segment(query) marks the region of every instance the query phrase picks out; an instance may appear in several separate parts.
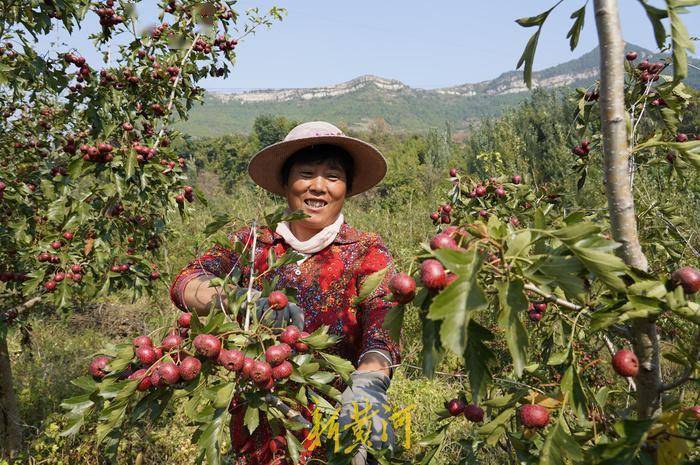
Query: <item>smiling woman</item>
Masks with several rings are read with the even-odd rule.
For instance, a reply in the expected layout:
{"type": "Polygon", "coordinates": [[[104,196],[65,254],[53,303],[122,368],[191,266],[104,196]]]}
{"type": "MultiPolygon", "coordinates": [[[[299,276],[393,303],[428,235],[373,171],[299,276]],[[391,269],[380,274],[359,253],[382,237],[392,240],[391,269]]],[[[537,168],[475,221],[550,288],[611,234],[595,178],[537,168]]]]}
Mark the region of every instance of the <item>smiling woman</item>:
{"type": "MultiPolygon", "coordinates": [[[[300,210],[308,216],[295,221],[279,223],[275,231],[264,229],[260,230],[255,253],[255,266],[258,272],[266,270],[269,251],[279,256],[291,248],[303,257],[300,261],[270,271],[269,281],[277,283],[277,289],[294,288],[304,324],[297,319],[290,321],[309,333],[324,325],[329,327],[329,333],[342,337],[332,350],[358,367],[352,375],[352,385],[343,392],[339,420],[341,427],[350,424],[353,410],[369,403],[375,415],[370,421],[370,442],[375,449],[393,448],[393,433],[390,426],[386,392],[389,386],[392,366],[400,361],[399,349],[382,326],[386,316],[397,304],[384,299],[389,294],[388,283],[394,274],[392,257],[378,234],[359,231],[346,224],[341,211],[346,198],[363,192],[377,184],[386,174],[386,162],[378,150],[366,142],[346,136],[335,126],[324,122],[310,122],[294,127],[282,142],[267,147],[256,154],[249,164],[250,177],[261,187],[286,199],[290,210],[300,210]],[[355,299],[367,277],[385,268],[389,270],[375,291],[359,303],[355,299]]],[[[232,249],[218,245],[190,263],[176,278],[171,289],[171,299],[181,310],[205,313],[218,301],[219,289],[208,286],[213,277],[227,275],[239,260],[232,249]]],[[[261,417],[261,425],[249,436],[244,425],[244,411],[234,411],[231,425],[232,443],[236,451],[247,451],[245,460],[236,463],[261,464],[273,463],[273,455],[268,446],[272,438],[266,419],[261,417]]],[[[377,463],[361,449],[352,464],[377,463]]],[[[247,240],[251,231],[247,227],[232,234],[231,239],[247,240]]],[[[250,270],[243,267],[241,276],[249,276],[250,270]]],[[[318,448],[312,456],[321,457],[318,448]]]]}

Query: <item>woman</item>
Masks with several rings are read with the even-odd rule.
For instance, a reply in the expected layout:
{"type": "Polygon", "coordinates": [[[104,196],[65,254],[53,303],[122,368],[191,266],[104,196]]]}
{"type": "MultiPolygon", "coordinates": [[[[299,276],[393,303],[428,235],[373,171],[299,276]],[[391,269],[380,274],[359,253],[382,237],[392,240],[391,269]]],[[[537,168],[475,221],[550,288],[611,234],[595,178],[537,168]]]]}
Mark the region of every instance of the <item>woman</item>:
{"type": "MultiPolygon", "coordinates": [[[[337,354],[353,362],[358,369],[352,374],[352,386],[343,393],[340,420],[341,425],[349,423],[353,404],[362,406],[368,400],[379,414],[373,417],[371,440],[374,448],[392,447],[393,437],[385,408],[392,366],[400,361],[399,349],[382,327],[386,315],[395,304],[383,299],[389,292],[387,286],[393,272],[393,259],[378,234],[358,231],[343,221],[342,208],[346,198],[370,189],[385,176],[387,165],[381,153],[370,144],[344,135],[337,127],[325,122],[310,122],[296,126],[282,141],[258,152],[249,163],[249,173],[254,182],[270,192],[285,197],[291,211],[302,210],[308,217],[290,222],[281,222],[274,231],[261,229],[255,253],[255,266],[260,272],[266,268],[266,256],[271,248],[279,257],[290,247],[305,258],[270,272],[269,279],[279,277],[278,288],[295,287],[298,304],[303,312],[305,330],[311,332],[323,325],[329,326],[329,333],[341,336],[342,340],[333,349],[337,354]],[[356,306],[354,299],[367,276],[387,267],[392,271],[386,274],[382,283],[367,299],[356,306]],[[381,435],[383,428],[389,429],[388,434],[381,435]]],[[[228,274],[238,261],[232,250],[217,245],[182,270],[171,287],[171,299],[180,310],[205,313],[214,305],[219,305],[218,296],[221,290],[208,286],[211,278],[228,274]]],[[[258,436],[258,444],[265,444],[264,428],[258,428],[253,436],[258,436]]],[[[364,450],[359,451],[352,463],[367,463],[364,450]]],[[[244,229],[233,234],[244,242],[251,231],[244,229]]],[[[233,414],[232,433],[241,429],[233,426],[242,419],[233,414]]],[[[242,268],[243,277],[250,271],[242,268]]],[[[265,463],[265,457],[257,463],[265,463]]]]}

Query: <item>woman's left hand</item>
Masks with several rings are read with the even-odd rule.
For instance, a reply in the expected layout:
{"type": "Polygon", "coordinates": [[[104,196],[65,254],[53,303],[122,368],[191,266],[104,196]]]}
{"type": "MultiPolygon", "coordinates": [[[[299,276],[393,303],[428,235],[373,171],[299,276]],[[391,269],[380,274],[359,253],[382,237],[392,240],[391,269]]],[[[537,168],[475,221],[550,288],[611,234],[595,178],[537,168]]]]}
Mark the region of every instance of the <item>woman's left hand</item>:
{"type": "MultiPolygon", "coordinates": [[[[352,385],[347,387],[342,395],[339,422],[341,433],[346,430],[351,430],[350,436],[354,438],[355,434],[351,431],[356,423],[360,430],[359,434],[364,436],[366,428],[370,429],[368,439],[372,448],[377,450],[384,449],[394,450],[395,444],[394,432],[390,420],[390,408],[387,401],[387,393],[390,383],[390,377],[380,371],[365,372],[361,371],[356,371],[351,374],[352,385]]],[[[366,448],[362,444],[353,458],[352,465],[363,465],[374,462],[368,461],[366,448]]]]}

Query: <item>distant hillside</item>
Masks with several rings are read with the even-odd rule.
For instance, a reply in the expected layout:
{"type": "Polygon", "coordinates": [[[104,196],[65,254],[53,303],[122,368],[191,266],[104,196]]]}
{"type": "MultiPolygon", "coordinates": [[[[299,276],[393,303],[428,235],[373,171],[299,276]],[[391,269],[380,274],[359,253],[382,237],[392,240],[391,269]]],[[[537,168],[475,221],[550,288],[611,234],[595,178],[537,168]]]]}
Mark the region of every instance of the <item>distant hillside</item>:
{"type": "MultiPolygon", "coordinates": [[[[526,99],[529,92],[523,81],[521,71],[509,71],[492,80],[431,90],[411,88],[400,81],[373,76],[362,76],[341,84],[319,88],[269,89],[238,93],[214,92],[206,94],[204,106],[193,108],[190,120],[180,125],[182,130],[194,136],[212,136],[234,133],[249,133],[254,120],[260,114],[274,114],[301,121],[320,119],[357,129],[365,129],[372,120],[382,118],[392,131],[424,132],[431,127],[442,127],[447,121],[457,130],[467,127],[469,123],[487,117],[500,115],[506,109],[526,99]]],[[[533,86],[550,89],[565,87],[588,87],[598,79],[599,50],[597,48],[576,59],[533,73],[533,86]]],[[[663,57],[640,47],[629,44],[627,49],[639,52],[639,59],[659,60],[663,57]]],[[[686,82],[693,87],[700,88],[700,72],[691,68],[686,82]]],[[[700,67],[700,60],[689,60],[693,64],[700,67]]]]}

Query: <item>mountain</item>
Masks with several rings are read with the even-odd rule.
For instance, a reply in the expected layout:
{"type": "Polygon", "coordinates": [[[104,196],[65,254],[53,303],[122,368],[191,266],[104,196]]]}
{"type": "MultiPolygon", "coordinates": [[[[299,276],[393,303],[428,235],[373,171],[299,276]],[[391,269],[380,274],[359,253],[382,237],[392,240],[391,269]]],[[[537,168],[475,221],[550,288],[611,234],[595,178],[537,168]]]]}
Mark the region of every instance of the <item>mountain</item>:
{"type": "MultiPolygon", "coordinates": [[[[336,85],[311,88],[265,89],[239,93],[220,91],[206,93],[203,106],[193,109],[190,120],[181,124],[179,128],[195,137],[249,132],[256,117],[262,114],[280,115],[297,121],[325,120],[354,129],[366,129],[372,121],[381,118],[392,131],[423,132],[432,127],[443,127],[447,121],[457,131],[482,118],[496,116],[527,98],[530,92],[523,82],[521,71],[508,71],[491,80],[429,90],[413,88],[397,80],[367,75],[336,85]]],[[[568,87],[588,87],[598,80],[599,49],[597,48],[576,59],[533,73],[533,86],[549,89],[568,87]]],[[[639,55],[638,62],[645,58],[654,61],[665,57],[629,43],[627,49],[637,51],[639,55]]],[[[690,67],[687,83],[696,88],[700,87],[700,72],[690,67]]],[[[691,65],[700,66],[700,60],[690,59],[691,65]]]]}

